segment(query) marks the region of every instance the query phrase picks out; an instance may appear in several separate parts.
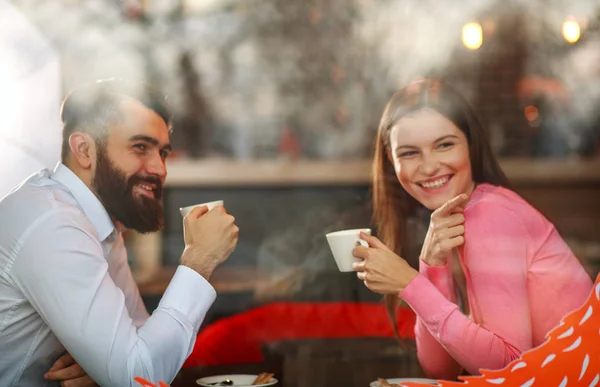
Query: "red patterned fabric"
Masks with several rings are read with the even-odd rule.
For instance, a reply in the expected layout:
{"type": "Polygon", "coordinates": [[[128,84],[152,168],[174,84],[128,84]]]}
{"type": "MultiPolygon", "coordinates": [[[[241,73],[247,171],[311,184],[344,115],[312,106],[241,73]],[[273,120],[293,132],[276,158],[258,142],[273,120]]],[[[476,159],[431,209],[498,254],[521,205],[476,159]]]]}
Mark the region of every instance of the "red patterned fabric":
{"type": "MultiPolygon", "coordinates": [[[[287,339],[312,338],[395,337],[383,304],[340,302],[332,303],[296,303],[286,302],[268,304],[228,318],[222,319],[202,330],[198,335],[193,352],[185,362],[184,367],[204,365],[234,364],[262,362],[261,344],[287,339]]],[[[397,315],[399,334],[405,338],[414,338],[415,315],[409,308],[399,308],[397,315]]]]}
{"type": "MultiPolygon", "coordinates": [[[[592,387],[600,385],[600,347],[599,343],[600,321],[600,274],[598,274],[593,288],[587,300],[582,306],[563,317],[560,323],[547,334],[545,343],[523,353],[520,358],[514,360],[505,367],[499,370],[492,370],[480,369],[481,375],[473,376],[459,376],[459,381],[438,381],[441,387],[465,386],[474,387],[539,387],[560,386],[592,387]]],[[[424,384],[413,382],[403,382],[403,386],[410,387],[428,387],[424,384]]]]}

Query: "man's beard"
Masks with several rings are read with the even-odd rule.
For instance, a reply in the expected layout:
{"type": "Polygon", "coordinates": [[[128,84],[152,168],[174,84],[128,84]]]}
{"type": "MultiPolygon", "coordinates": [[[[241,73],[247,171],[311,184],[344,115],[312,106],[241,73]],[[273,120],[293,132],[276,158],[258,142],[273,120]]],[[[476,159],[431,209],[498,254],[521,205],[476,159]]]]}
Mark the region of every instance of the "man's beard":
{"type": "Polygon", "coordinates": [[[111,218],[121,223],[127,228],[142,233],[154,232],[162,229],[164,225],[164,213],[162,201],[162,182],[157,178],[149,176],[144,177],[136,175],[129,177],[111,162],[103,146],[98,144],[96,173],[93,178],[92,185],[111,218]],[[134,184],[147,183],[156,187],[153,191],[155,198],[133,194],[134,184]]]}

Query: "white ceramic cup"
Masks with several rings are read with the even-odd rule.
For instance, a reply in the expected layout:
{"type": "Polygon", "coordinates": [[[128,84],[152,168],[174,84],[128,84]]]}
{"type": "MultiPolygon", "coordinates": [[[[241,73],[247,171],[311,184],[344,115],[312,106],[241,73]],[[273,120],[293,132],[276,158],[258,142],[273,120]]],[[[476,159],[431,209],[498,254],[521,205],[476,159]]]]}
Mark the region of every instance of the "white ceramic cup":
{"type": "Polygon", "coordinates": [[[185,217],[193,208],[201,206],[207,206],[209,211],[214,207],[217,206],[223,206],[224,202],[223,200],[218,200],[216,201],[208,202],[180,208],[180,212],[183,217],[185,217]]]}
{"type": "Polygon", "coordinates": [[[368,246],[367,242],[359,238],[359,233],[362,232],[371,235],[371,229],[367,228],[357,229],[342,230],[326,234],[327,241],[331,250],[338,268],[342,272],[348,272],[352,271],[352,263],[361,261],[352,255],[352,251],[357,244],[360,244],[364,246],[368,246]]]}

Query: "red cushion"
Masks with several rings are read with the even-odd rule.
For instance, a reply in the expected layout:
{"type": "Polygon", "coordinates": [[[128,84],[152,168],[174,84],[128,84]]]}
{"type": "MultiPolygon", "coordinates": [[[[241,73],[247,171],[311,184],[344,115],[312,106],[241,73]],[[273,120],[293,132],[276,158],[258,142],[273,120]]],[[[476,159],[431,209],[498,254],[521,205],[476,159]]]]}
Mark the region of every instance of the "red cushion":
{"type": "MultiPolygon", "coordinates": [[[[283,302],[269,304],[220,320],[204,329],[198,334],[193,352],[183,366],[231,364],[262,362],[261,346],[266,343],[285,339],[308,338],[395,337],[383,304],[342,302],[330,303],[291,303],[283,302]]],[[[415,315],[409,308],[400,308],[397,313],[398,329],[401,337],[414,338],[415,315]]]]}

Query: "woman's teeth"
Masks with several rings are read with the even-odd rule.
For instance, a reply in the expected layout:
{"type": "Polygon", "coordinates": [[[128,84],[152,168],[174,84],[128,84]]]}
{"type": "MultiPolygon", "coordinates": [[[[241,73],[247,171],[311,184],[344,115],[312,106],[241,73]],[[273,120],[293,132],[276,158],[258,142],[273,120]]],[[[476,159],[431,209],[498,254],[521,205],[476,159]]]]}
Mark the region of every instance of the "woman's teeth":
{"type": "Polygon", "coordinates": [[[423,182],[419,184],[425,188],[438,188],[445,184],[449,179],[451,177],[447,176],[433,181],[427,182],[423,182]]]}

